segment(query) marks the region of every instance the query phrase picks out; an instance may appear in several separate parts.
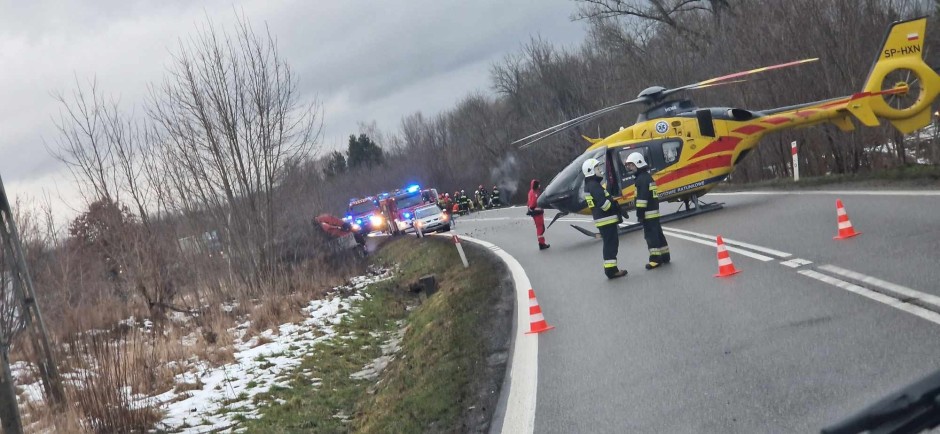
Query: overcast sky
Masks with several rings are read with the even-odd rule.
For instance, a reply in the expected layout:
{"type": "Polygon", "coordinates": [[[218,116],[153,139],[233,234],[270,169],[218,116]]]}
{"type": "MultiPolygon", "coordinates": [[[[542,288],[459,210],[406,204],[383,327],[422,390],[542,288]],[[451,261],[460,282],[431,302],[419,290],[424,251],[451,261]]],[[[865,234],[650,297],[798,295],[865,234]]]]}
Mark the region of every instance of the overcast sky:
{"type": "Polygon", "coordinates": [[[228,25],[235,19],[235,11],[243,12],[256,28],[266,23],[277,38],[282,55],[298,74],[303,99],[318,97],[323,103],[325,129],[324,144],[329,147],[344,146],[349,134],[357,133],[357,122],[376,122],[382,131],[397,131],[402,116],[419,111],[429,115],[454,106],[458,99],[476,90],[491,92],[489,68],[507,54],[515,52],[533,36],[567,47],[579,45],[585,35],[585,23],[570,20],[578,5],[570,0],[409,0],[405,1],[313,0],[190,1],[186,0],[96,0],[92,1],[0,0],[0,172],[10,195],[40,196],[43,189],[79,205],[64,166],[49,155],[42,142],[53,144],[56,138],[53,120],[59,109],[52,93],[73,91],[76,78],[83,84],[96,77],[102,91],[120,100],[124,109],[138,109],[148,84],[161,79],[179,38],[191,35],[195,26],[208,18],[217,24],[228,25]]]}

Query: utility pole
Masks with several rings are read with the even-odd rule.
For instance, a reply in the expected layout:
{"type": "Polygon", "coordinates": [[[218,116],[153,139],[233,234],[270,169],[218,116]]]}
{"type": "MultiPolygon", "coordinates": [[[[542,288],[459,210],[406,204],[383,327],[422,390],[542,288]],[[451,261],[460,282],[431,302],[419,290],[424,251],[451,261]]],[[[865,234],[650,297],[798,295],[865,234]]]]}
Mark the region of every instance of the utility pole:
{"type": "MultiPolygon", "coordinates": [[[[36,298],[33,284],[9,201],[3,183],[0,176],[0,241],[3,245],[4,253],[10,264],[9,270],[13,282],[13,295],[22,306],[21,310],[26,325],[29,329],[33,347],[39,356],[38,364],[43,387],[50,404],[54,407],[64,403],[65,398],[61,380],[43,318],[36,298]]],[[[8,361],[4,356],[3,363],[8,361]]],[[[4,371],[9,368],[4,366],[4,371]]]]}

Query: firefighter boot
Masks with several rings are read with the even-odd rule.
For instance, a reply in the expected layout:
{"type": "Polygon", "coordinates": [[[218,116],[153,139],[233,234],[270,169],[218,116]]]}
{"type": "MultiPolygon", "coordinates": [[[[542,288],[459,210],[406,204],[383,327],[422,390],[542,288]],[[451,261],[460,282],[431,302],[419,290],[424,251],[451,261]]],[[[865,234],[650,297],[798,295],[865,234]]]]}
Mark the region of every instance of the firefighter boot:
{"type": "Polygon", "coordinates": [[[611,267],[613,268],[605,268],[605,273],[608,279],[613,279],[625,276],[628,272],[625,270],[621,270],[615,267],[611,267]]]}
{"type": "Polygon", "coordinates": [[[550,248],[550,245],[545,243],[540,243],[539,246],[539,250],[544,250],[550,248]]]}
{"type": "Polygon", "coordinates": [[[651,270],[659,267],[663,264],[662,263],[652,262],[653,261],[646,263],[645,267],[647,270],[651,270]]]}

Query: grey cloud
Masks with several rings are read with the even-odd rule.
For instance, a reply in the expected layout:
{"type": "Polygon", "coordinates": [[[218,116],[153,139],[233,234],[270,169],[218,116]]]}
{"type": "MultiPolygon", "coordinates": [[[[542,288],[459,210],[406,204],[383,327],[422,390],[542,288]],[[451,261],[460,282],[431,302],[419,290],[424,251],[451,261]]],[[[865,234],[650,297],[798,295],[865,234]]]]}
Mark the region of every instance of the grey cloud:
{"type": "Polygon", "coordinates": [[[516,50],[536,33],[553,42],[572,45],[584,38],[583,24],[567,20],[577,5],[568,0],[464,1],[416,0],[399,2],[335,1],[244,1],[233,5],[231,0],[191,1],[99,0],[92,2],[0,0],[0,64],[4,65],[0,78],[0,171],[6,179],[35,180],[54,171],[65,170],[43,149],[41,137],[54,141],[55,131],[51,119],[59,109],[49,93],[72,90],[76,74],[81,82],[96,76],[103,91],[120,99],[125,108],[139,107],[148,83],[161,79],[179,38],[186,38],[207,17],[220,26],[230,26],[236,12],[244,13],[259,32],[267,24],[278,41],[283,58],[292,65],[300,81],[303,99],[319,95],[320,100],[337,104],[324,106],[328,143],[344,144],[344,137],[355,131],[357,122],[375,120],[384,131],[395,131],[402,116],[419,110],[431,114],[453,106],[459,98],[475,90],[487,90],[489,65],[516,50]]]}

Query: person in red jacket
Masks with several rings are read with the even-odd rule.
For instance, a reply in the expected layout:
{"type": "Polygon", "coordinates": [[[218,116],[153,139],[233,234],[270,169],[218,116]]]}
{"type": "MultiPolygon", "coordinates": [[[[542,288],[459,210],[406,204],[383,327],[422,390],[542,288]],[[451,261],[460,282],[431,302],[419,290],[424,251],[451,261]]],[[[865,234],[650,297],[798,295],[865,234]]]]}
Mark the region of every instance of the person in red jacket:
{"type": "Polygon", "coordinates": [[[528,194],[528,203],[527,201],[528,210],[527,215],[533,216],[532,217],[536,227],[539,246],[540,250],[548,249],[551,246],[545,242],[544,234],[545,230],[544,217],[544,210],[538,207],[537,200],[541,193],[539,180],[533,179],[530,184],[530,190],[528,194]]]}

